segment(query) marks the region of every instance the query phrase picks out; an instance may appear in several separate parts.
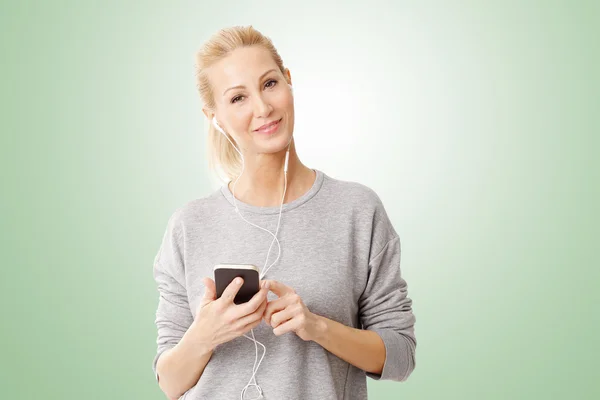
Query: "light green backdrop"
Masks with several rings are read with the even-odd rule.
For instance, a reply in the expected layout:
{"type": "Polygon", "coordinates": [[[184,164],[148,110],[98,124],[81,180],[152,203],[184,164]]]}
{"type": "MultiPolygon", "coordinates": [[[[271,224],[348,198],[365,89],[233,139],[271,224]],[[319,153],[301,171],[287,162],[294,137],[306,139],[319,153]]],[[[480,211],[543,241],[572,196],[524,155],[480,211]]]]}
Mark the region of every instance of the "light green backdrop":
{"type": "Polygon", "coordinates": [[[154,315],[158,297],[152,276],[152,261],[171,212],[185,202],[213,191],[206,167],[203,117],[194,85],[193,52],[219,27],[250,23],[272,38],[292,72],[297,106],[296,136],[301,160],[337,178],[362,182],[378,191],[402,239],[402,265],[417,319],[417,369],[406,383],[369,381],[370,399],[600,399],[599,203],[599,6],[590,1],[513,1],[359,2],[353,5],[330,2],[166,2],[12,1],[0,5],[2,198],[0,399],[163,399],[151,371],[156,339],[154,315]]]}

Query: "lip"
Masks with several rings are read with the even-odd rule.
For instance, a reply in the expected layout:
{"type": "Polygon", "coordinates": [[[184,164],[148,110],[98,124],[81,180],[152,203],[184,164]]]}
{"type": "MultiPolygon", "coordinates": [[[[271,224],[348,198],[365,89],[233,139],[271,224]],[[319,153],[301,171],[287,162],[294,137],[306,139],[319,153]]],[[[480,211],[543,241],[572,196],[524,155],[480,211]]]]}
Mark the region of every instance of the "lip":
{"type": "Polygon", "coordinates": [[[271,133],[275,131],[278,127],[282,119],[281,117],[279,120],[268,123],[255,130],[255,132],[264,133],[271,133]]]}

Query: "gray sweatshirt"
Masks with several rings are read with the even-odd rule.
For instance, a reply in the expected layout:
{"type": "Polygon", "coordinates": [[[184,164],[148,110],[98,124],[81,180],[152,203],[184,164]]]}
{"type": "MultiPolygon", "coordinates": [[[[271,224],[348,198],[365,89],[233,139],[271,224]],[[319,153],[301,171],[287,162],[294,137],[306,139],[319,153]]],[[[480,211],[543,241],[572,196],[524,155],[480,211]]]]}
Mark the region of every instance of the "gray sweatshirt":
{"type": "MultiPolygon", "coordinates": [[[[400,272],[400,241],[379,197],[373,190],[359,183],[335,179],[316,169],[316,179],[310,190],[296,200],[284,205],[278,237],[281,245],[280,259],[268,271],[264,279],[275,279],[294,289],[310,311],[350,327],[374,331],[382,338],[387,353],[382,375],[368,373],[346,362],[312,341],[304,341],[292,332],[277,337],[264,321],[254,330],[255,338],[266,346],[266,353],[255,378],[266,400],[367,400],[367,379],[405,381],[415,368],[415,318],[407,292],[407,285],[400,272]]],[[[232,194],[227,185],[205,197],[188,202],[177,209],[170,218],[159,250],[154,261],[153,274],[159,293],[155,324],[157,328],[157,351],[152,365],[156,379],[156,364],[160,355],[177,344],[193,321],[194,313],[204,293],[203,277],[213,277],[213,265],[224,263],[255,264],[262,272],[272,236],[245,222],[235,213],[232,194]]],[[[236,400],[251,377],[256,355],[254,342],[243,336],[217,346],[198,382],[180,398],[186,400],[215,399],[236,400]]],[[[236,201],[244,218],[274,233],[277,226],[279,207],[257,207],[236,201]]],[[[272,247],[267,266],[275,261],[278,251],[276,242],[272,247]]],[[[250,386],[245,398],[256,398],[257,390],[250,386]]],[[[262,354],[262,347],[258,346],[258,359],[262,354]]],[[[269,301],[278,297],[269,293],[269,301]]]]}

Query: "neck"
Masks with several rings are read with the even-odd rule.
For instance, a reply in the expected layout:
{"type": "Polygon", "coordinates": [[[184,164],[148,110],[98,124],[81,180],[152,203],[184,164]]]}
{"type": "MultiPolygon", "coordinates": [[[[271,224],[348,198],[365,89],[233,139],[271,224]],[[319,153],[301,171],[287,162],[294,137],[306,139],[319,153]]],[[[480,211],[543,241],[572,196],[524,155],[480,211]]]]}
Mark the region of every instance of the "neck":
{"type": "MultiPolygon", "coordinates": [[[[284,188],[284,165],[287,147],[280,152],[267,154],[259,154],[252,156],[245,155],[245,165],[243,173],[235,186],[235,198],[239,201],[252,205],[262,207],[273,207],[280,206],[284,188]]],[[[311,187],[314,181],[314,172],[309,168],[303,165],[297,155],[293,139],[289,151],[286,193],[284,203],[292,201],[301,196],[311,187]]],[[[229,184],[229,188],[233,193],[233,185],[237,179],[233,179],[229,184]]]]}

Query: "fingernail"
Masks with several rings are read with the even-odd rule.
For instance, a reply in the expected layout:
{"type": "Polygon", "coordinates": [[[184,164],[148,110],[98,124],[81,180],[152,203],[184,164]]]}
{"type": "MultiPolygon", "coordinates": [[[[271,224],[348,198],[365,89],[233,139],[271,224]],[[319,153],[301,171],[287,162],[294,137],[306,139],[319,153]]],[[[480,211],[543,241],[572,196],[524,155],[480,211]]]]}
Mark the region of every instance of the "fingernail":
{"type": "Polygon", "coordinates": [[[270,286],[268,281],[266,281],[265,284],[265,288],[268,289],[269,287],[270,286]]]}
{"type": "Polygon", "coordinates": [[[240,285],[242,282],[241,278],[236,278],[235,283],[238,285],[240,285]]]}

